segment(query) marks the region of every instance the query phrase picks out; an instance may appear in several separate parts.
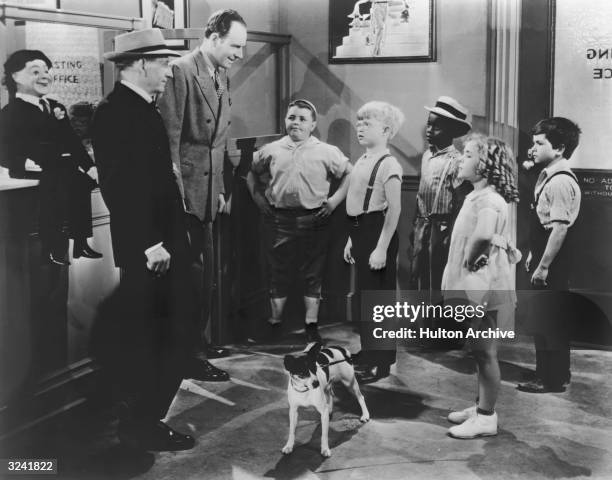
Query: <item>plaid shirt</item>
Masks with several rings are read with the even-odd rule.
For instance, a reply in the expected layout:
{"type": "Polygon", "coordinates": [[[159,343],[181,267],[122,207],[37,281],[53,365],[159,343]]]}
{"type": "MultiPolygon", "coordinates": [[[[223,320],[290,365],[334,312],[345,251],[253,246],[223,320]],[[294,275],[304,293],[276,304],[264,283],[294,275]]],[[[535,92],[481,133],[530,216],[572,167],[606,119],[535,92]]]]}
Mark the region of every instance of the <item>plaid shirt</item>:
{"type": "Polygon", "coordinates": [[[448,147],[434,153],[429,149],[423,154],[421,168],[421,176],[417,195],[418,215],[424,217],[434,214],[450,214],[452,210],[453,191],[459,184],[457,178],[460,162],[461,154],[452,144],[448,147]],[[444,182],[435,205],[434,202],[440,181],[444,182]],[[448,162],[451,162],[448,168],[444,179],[440,179],[448,162]]]}

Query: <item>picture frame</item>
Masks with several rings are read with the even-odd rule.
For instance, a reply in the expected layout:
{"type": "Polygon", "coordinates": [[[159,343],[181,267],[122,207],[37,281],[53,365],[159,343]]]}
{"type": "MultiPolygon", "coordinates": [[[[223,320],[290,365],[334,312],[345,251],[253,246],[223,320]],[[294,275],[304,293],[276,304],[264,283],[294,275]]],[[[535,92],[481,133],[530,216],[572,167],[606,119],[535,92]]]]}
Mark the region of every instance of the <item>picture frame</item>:
{"type": "Polygon", "coordinates": [[[329,64],[393,62],[434,62],[436,58],[436,35],[435,0],[329,0],[329,64]]]}
{"type": "MultiPolygon", "coordinates": [[[[188,24],[189,13],[187,0],[141,0],[141,15],[145,20],[146,28],[175,29],[186,28],[188,24]]],[[[185,50],[189,49],[188,40],[168,40],[167,44],[169,48],[179,50],[185,50]]]]}

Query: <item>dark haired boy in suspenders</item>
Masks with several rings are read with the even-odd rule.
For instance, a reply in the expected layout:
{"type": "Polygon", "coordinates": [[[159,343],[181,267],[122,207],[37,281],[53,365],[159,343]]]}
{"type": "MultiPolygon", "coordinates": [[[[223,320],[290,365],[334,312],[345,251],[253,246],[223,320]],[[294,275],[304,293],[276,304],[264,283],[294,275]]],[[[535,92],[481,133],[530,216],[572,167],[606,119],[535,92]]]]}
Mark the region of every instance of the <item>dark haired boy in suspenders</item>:
{"type": "Polygon", "coordinates": [[[569,276],[571,272],[571,244],[572,228],[580,209],[581,193],[576,177],[570,168],[568,160],[578,145],[580,130],[576,124],[566,118],[553,117],[539,121],[532,131],[533,143],[531,150],[535,163],[544,166],[536,184],[530,222],[530,251],[526,264],[527,271],[533,270],[531,281],[532,289],[542,291],[534,296],[530,304],[529,314],[535,342],[536,354],[536,378],[529,382],[517,385],[519,390],[530,393],[563,392],[570,379],[569,323],[573,311],[569,289],[569,276]]]}

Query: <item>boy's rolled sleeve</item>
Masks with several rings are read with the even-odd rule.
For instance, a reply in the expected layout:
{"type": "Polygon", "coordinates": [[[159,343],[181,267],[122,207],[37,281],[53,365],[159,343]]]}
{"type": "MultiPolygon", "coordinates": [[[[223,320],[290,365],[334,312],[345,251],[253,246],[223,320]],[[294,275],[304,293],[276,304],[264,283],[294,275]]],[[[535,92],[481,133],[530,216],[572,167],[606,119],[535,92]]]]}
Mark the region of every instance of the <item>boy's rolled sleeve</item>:
{"type": "Polygon", "coordinates": [[[393,178],[397,178],[402,181],[403,174],[403,170],[401,166],[398,161],[394,157],[390,157],[381,165],[382,169],[382,183],[385,184],[389,179],[393,178]]]}
{"type": "Polygon", "coordinates": [[[259,174],[265,173],[269,169],[270,157],[264,146],[263,148],[253,153],[253,159],[251,165],[251,169],[254,173],[259,174]]]}
{"type": "Polygon", "coordinates": [[[333,176],[337,178],[341,178],[347,173],[349,162],[347,157],[336,147],[331,147],[327,156],[327,166],[328,170],[333,176]]]}
{"type": "Polygon", "coordinates": [[[575,182],[569,178],[562,178],[558,176],[548,184],[547,193],[550,204],[550,222],[558,222],[571,225],[575,217],[575,211],[577,208],[577,196],[575,190],[575,182]]]}

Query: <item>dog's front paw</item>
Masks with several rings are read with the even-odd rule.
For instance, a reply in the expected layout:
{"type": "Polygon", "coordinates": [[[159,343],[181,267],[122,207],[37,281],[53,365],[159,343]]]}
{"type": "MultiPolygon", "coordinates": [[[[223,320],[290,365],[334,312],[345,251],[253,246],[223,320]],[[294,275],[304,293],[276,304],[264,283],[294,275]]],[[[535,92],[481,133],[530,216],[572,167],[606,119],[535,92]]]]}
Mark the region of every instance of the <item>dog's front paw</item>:
{"type": "Polygon", "coordinates": [[[281,452],[284,454],[290,454],[293,450],[293,444],[288,443],[282,448],[281,452]]]}
{"type": "Polygon", "coordinates": [[[331,457],[331,451],[329,447],[323,448],[322,446],[321,450],[321,454],[322,456],[327,458],[331,457]]]}
{"type": "Polygon", "coordinates": [[[369,421],[370,419],[369,412],[368,414],[364,414],[360,417],[360,421],[363,423],[365,423],[369,421]]]}

